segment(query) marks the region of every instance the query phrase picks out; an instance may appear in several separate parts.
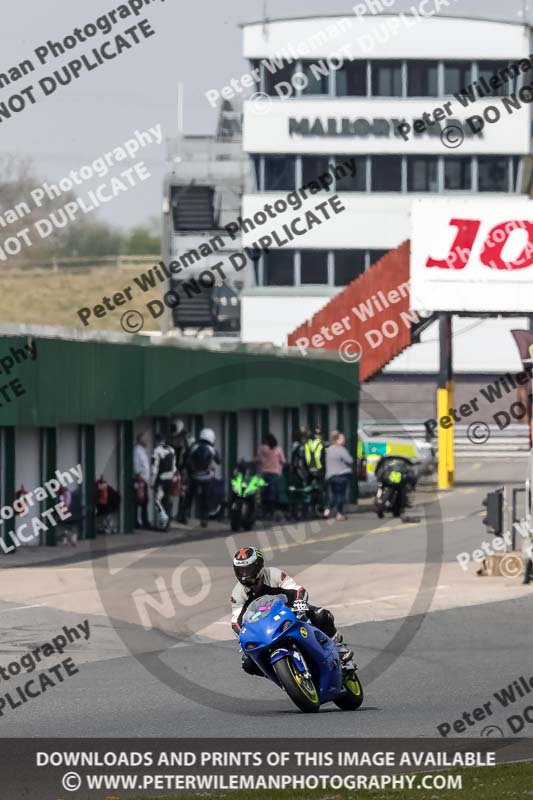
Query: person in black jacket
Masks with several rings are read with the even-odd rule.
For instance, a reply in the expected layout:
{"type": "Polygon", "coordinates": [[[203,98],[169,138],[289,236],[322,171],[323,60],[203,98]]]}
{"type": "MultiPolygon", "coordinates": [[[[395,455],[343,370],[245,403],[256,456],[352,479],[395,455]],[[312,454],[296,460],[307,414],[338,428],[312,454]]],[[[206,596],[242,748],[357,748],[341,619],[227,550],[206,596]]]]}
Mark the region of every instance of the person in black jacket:
{"type": "Polygon", "coordinates": [[[209,492],[210,485],[214,475],[214,464],[220,464],[220,457],[215,447],[216,437],[213,429],[205,428],[200,433],[198,440],[190,447],[186,462],[189,478],[189,488],[187,496],[187,517],[190,515],[194,498],[198,499],[201,527],[206,527],[208,518],[209,492]]]}

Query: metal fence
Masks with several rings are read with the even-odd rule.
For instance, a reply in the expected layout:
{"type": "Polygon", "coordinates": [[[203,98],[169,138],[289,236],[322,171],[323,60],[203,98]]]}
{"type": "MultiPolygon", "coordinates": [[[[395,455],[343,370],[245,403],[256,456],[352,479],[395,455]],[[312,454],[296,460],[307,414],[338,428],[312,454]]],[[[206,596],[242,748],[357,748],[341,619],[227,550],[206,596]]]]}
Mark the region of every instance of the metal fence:
{"type": "Polygon", "coordinates": [[[115,255],[100,257],[52,257],[48,259],[27,261],[10,265],[8,264],[2,265],[2,271],[14,274],[18,273],[23,274],[45,272],[55,272],[72,270],[89,271],[103,268],[121,270],[137,270],[157,264],[160,260],[160,255],[115,255]]]}

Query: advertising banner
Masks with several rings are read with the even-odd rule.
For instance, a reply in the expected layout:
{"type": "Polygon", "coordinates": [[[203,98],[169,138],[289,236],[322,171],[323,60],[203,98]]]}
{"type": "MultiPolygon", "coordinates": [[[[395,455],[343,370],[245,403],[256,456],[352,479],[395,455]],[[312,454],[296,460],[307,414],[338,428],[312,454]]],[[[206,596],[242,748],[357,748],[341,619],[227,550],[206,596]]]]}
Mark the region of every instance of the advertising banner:
{"type": "Polygon", "coordinates": [[[412,209],[411,242],[411,304],[432,311],[473,312],[530,313],[532,309],[533,285],[533,202],[525,200],[464,200],[455,198],[414,201],[412,209]]]}

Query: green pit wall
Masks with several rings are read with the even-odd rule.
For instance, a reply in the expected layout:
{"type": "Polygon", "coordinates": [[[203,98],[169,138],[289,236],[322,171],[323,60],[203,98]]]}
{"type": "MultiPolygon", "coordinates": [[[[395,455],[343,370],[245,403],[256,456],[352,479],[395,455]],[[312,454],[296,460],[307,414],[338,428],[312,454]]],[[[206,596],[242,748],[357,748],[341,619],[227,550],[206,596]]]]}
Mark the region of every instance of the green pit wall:
{"type": "MultiPolygon", "coordinates": [[[[282,407],[287,426],[294,432],[298,424],[306,424],[310,419],[300,418],[298,407],[307,406],[315,424],[327,422],[327,404],[335,403],[344,408],[343,416],[350,452],[356,453],[359,393],[358,367],[341,361],[336,354],[320,353],[303,357],[296,352],[271,349],[264,353],[244,345],[231,345],[231,351],[186,345],[181,342],[163,345],[141,336],[117,336],[118,341],[51,338],[39,334],[28,336],[0,336],[0,359],[9,354],[11,348],[23,348],[30,340],[37,344],[37,359],[18,364],[10,375],[0,372],[0,386],[19,378],[27,393],[7,403],[0,397],[0,426],[3,470],[2,483],[2,504],[8,503],[13,490],[14,462],[13,431],[18,426],[41,428],[49,444],[43,466],[45,476],[54,472],[55,428],[61,424],[77,424],[79,428],[87,476],[94,471],[94,424],[111,420],[119,423],[121,476],[121,490],[131,485],[132,422],[139,417],[166,418],[176,414],[193,414],[200,425],[203,415],[209,412],[227,413],[230,448],[235,450],[238,433],[236,412],[245,409],[257,409],[259,433],[268,428],[269,408],[282,407]]],[[[121,530],[130,530],[133,525],[133,514],[125,511],[121,520],[121,530]]],[[[89,523],[84,535],[95,535],[89,523]]],[[[86,503],[91,504],[91,493],[87,492],[86,503]]]]}

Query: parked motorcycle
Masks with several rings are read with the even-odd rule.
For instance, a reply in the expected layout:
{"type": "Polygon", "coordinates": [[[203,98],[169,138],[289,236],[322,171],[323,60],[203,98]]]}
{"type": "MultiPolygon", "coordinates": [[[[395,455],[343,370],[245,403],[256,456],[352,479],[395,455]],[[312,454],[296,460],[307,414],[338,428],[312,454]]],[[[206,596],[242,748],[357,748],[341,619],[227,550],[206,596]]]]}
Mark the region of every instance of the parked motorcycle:
{"type": "Polygon", "coordinates": [[[356,672],[343,673],[338,649],[332,639],[311,624],[304,614],[296,614],[287,606],[288,600],[284,594],[262,596],[252,602],[245,613],[239,637],[242,650],[252,659],[266,677],[281,687],[301,711],[308,713],[318,711],[322,704],[333,702],[342,710],[355,710],[363,703],[363,689],[356,672]]]}
{"type": "Polygon", "coordinates": [[[247,531],[252,529],[255,523],[256,517],[257,494],[266,484],[263,478],[257,475],[249,475],[246,470],[240,469],[231,481],[232,493],[229,515],[230,519],[230,524],[232,531],[237,532],[242,529],[247,531]]]}
{"type": "Polygon", "coordinates": [[[411,499],[416,483],[414,472],[410,466],[404,459],[394,458],[382,460],[376,469],[377,489],[374,503],[377,516],[382,519],[386,512],[390,512],[396,517],[400,517],[411,504],[411,499]]]}
{"type": "Polygon", "coordinates": [[[289,514],[292,519],[299,520],[315,519],[323,516],[324,509],[326,505],[324,481],[319,478],[313,478],[310,483],[306,484],[297,481],[291,482],[288,488],[289,508],[289,514]]]}

